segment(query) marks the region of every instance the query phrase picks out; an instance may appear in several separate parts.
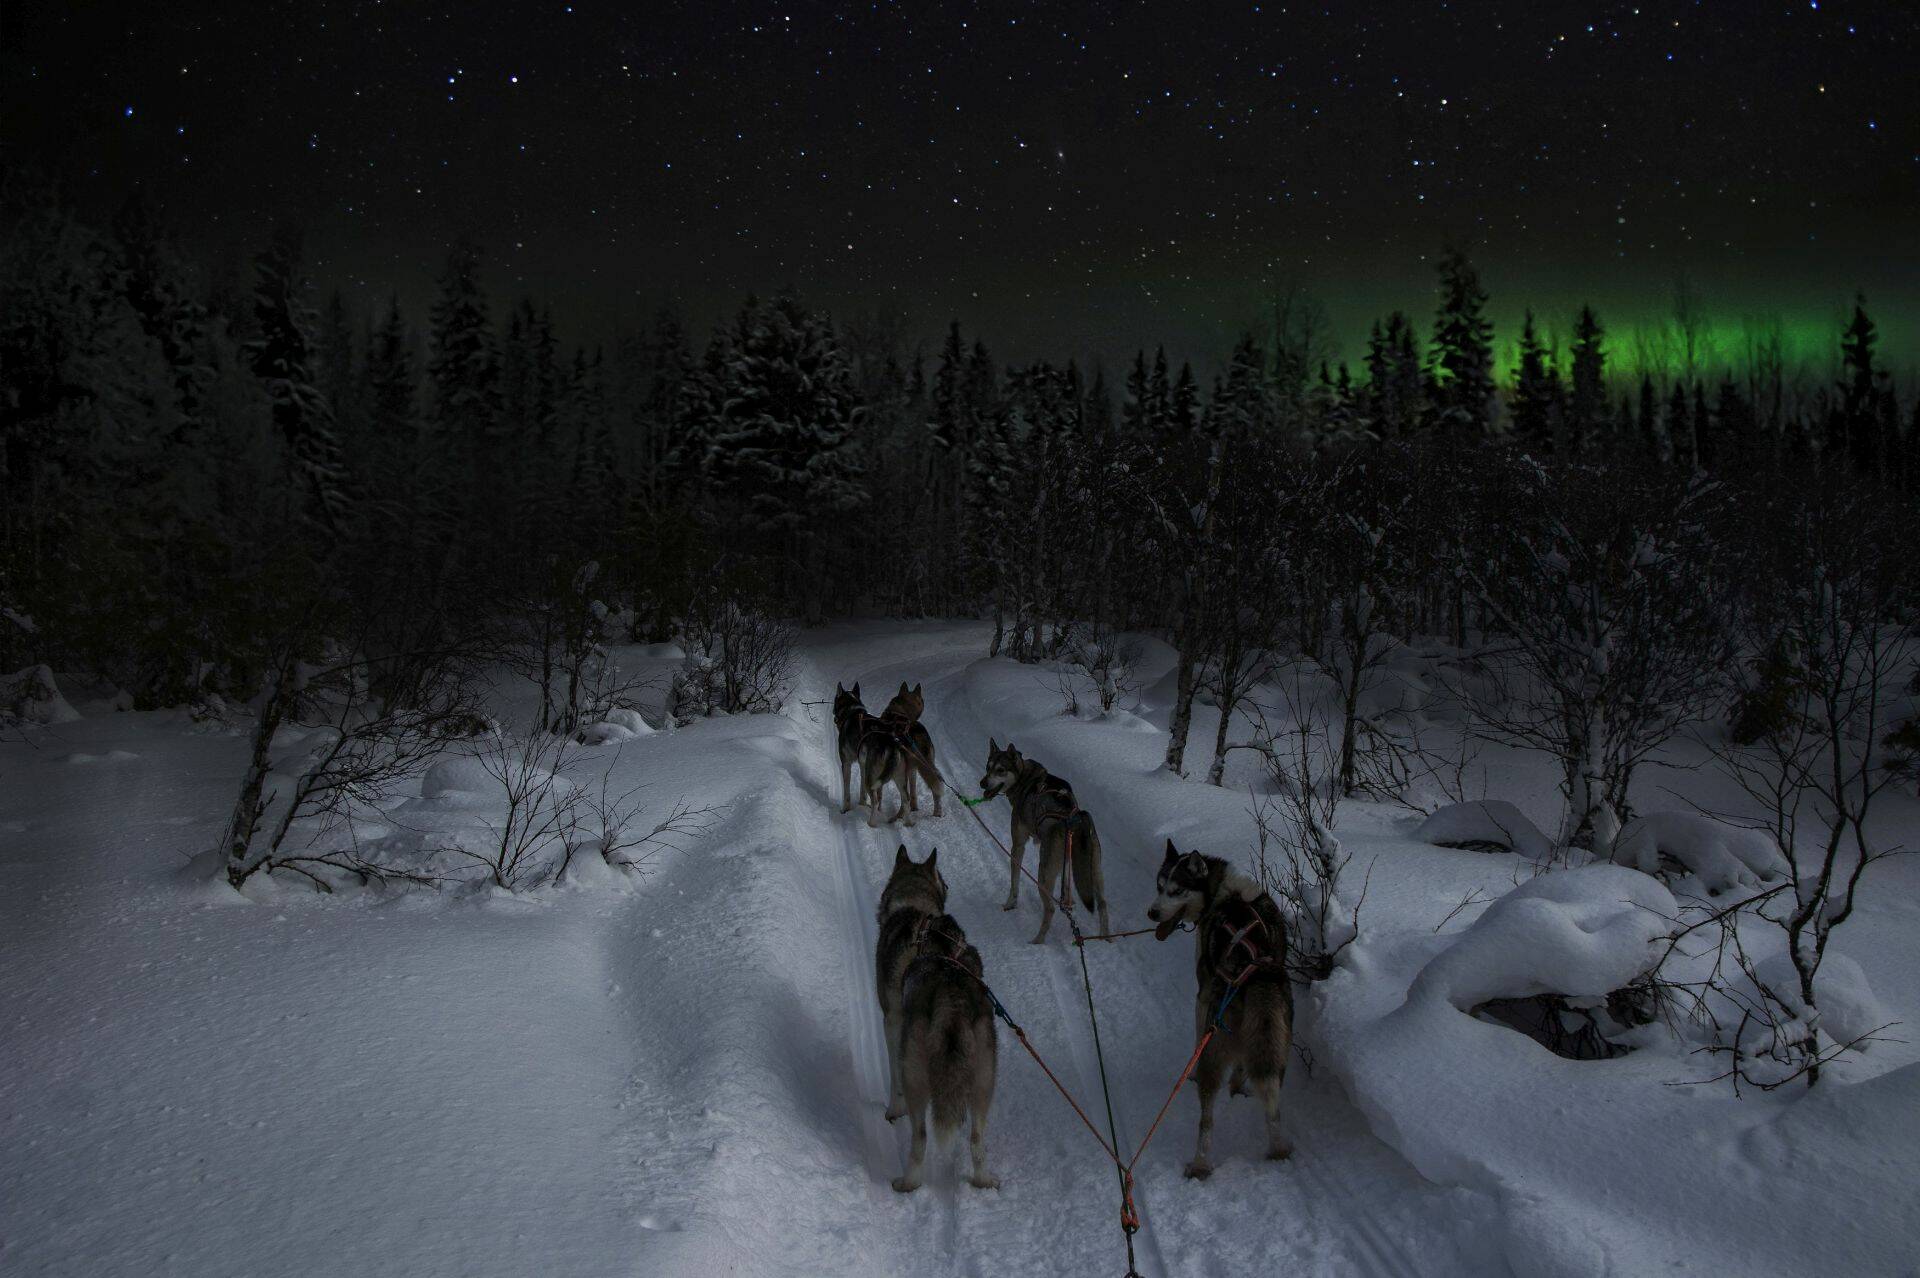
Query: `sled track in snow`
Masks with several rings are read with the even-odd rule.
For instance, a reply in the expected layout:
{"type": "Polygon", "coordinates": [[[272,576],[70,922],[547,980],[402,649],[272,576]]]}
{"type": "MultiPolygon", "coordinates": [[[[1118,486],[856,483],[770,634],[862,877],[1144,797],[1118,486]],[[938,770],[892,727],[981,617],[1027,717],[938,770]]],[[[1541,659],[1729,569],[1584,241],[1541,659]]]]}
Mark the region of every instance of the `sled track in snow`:
{"type": "MultiPolygon", "coordinates": [[[[1379,1223],[1376,1213],[1320,1151],[1304,1154],[1299,1143],[1287,1166],[1299,1168],[1318,1190],[1317,1197],[1338,1209],[1351,1237],[1375,1274],[1417,1278],[1425,1271],[1405,1252],[1404,1245],[1379,1223]]],[[[1097,1099],[1099,1072],[1076,958],[1070,944],[1064,952],[1051,953],[1047,971],[1060,1018],[1058,1024],[1071,1053],[1084,1102],[1097,1099]]],[[[1163,1242],[1146,1195],[1136,1181],[1135,1200],[1144,1226],[1134,1241],[1143,1272],[1168,1273],[1163,1242]]],[[[954,762],[967,756],[957,745],[943,715],[928,725],[936,742],[944,773],[962,781],[954,762]]],[[[972,822],[967,820],[968,840],[984,855],[1004,866],[1007,856],[972,822]]],[[[964,694],[956,684],[965,677],[962,670],[942,675],[937,684],[943,705],[964,694]]],[[[1135,1149],[1137,1137],[1123,1114],[1116,1110],[1115,1121],[1123,1154],[1135,1149]]],[[[1191,1005],[1170,1006],[1161,998],[1162,1009],[1172,1023],[1185,1023],[1192,1014],[1191,1005]]],[[[1064,917],[1056,920],[1055,937],[1067,927],[1064,917]]],[[[1099,1005],[1100,991],[1096,983],[1093,1000],[1099,1005]]],[[[1024,884],[1023,901],[1032,884],[1024,884]]],[[[1049,948],[1058,943],[1050,937],[1049,948]]]]}
{"type": "MultiPolygon", "coordinates": [[[[858,806],[845,816],[839,812],[839,773],[831,709],[817,705],[822,785],[836,834],[835,898],[843,919],[844,955],[853,976],[846,991],[851,1051],[862,1109],[859,1119],[862,1147],[874,1187],[891,1198],[890,1182],[904,1164],[901,1138],[882,1115],[891,1090],[885,1039],[870,967],[876,929],[870,899],[879,886],[869,882],[868,853],[876,837],[884,843],[913,840],[891,824],[869,834],[856,824],[866,819],[858,806]]],[[[1296,1153],[1287,1165],[1300,1179],[1296,1193],[1337,1222],[1364,1274],[1411,1276],[1425,1272],[1327,1153],[1308,1141],[1296,1140],[1296,1153]]],[[[1055,1003],[1051,1023],[1028,1012],[1040,1049],[1066,1055],[1049,1060],[1081,1102],[1103,1118],[1098,1069],[1078,963],[1063,919],[1057,920],[1040,968],[1055,1003]]],[[[954,670],[928,652],[933,664],[927,720],[942,773],[965,786],[973,780],[972,762],[947,722],[956,703],[964,705],[965,662],[954,670]]],[[[950,810],[939,822],[939,844],[1004,871],[1008,860],[997,844],[966,814],[950,810]]],[[[1166,1238],[1145,1191],[1136,1183],[1135,1198],[1144,1225],[1134,1244],[1141,1273],[1155,1278],[1169,1274],[1168,1249],[1179,1250],[1179,1238],[1166,1238]]],[[[1089,1166],[1099,1169],[1098,1192],[1111,1199],[1111,1244],[1117,1256],[1124,1244],[1118,1229],[1118,1190],[1101,1153],[1085,1147],[1089,1166]]],[[[938,1244],[951,1256],[960,1231],[958,1203],[942,1193],[938,1244]]],[[[1156,992],[1160,1013],[1178,1024],[1190,1020],[1192,1007],[1156,992]]],[[[831,699],[831,685],[817,667],[806,672],[807,700],[831,699]]],[[[1122,1151],[1130,1154],[1138,1137],[1122,1108],[1116,1104],[1116,1126],[1122,1151]]],[[[856,672],[863,680],[915,663],[890,660],[856,672]]],[[[1110,1026],[1108,1047],[1124,1053],[1128,1050],[1123,1026],[1110,1026]]],[[[1028,1063],[1001,1054],[1002,1084],[1028,1063]]],[[[1030,882],[1023,893],[1020,918],[1033,922],[1030,882]]],[[[1088,1145],[1076,1122],[1070,1138],[1076,1148],[1088,1145]]],[[[949,790],[946,801],[957,805],[960,799],[949,790]]],[[[1101,990],[1096,980],[1094,1000],[1100,1006],[1101,990]]]]}
{"type": "MultiPolygon", "coordinates": [[[[828,821],[836,830],[837,855],[834,876],[836,902],[842,915],[846,960],[851,977],[845,988],[855,1079],[863,1103],[859,1117],[863,1147],[871,1177],[886,1185],[898,1171],[898,1149],[892,1128],[883,1115],[892,1090],[885,1035],[872,975],[872,953],[877,940],[877,926],[870,908],[864,903],[861,841],[852,827],[831,804],[836,799],[837,747],[830,709],[820,712],[823,729],[828,821]]],[[[813,681],[817,693],[821,681],[816,673],[813,681]]]]}
{"type": "MultiPolygon", "coordinates": [[[[1088,1107],[1099,1107],[1099,1072],[1076,955],[1068,939],[1064,953],[1059,950],[1061,935],[1072,936],[1064,916],[1058,917],[1048,943],[1046,970],[1055,1005],[1056,1021],[1041,1041],[1064,1042],[1070,1054],[1076,1094],[1088,1107]]],[[[1134,1200],[1144,1226],[1134,1239],[1135,1254],[1144,1275],[1169,1273],[1145,1193],[1136,1182],[1134,1200]]],[[[942,773],[964,783],[966,768],[956,768],[956,761],[967,758],[948,728],[928,722],[942,773]]],[[[960,821],[973,854],[1004,868],[1008,857],[973,820],[960,821]]],[[[1134,1137],[1123,1117],[1116,1113],[1115,1126],[1123,1153],[1134,1148],[1134,1137]]],[[[1115,1247],[1124,1246],[1119,1235],[1119,1192],[1116,1180],[1106,1187],[1113,1200],[1115,1247]]],[[[960,672],[943,675],[934,686],[942,692],[964,676],[964,666],[960,672]]],[[[1033,884],[1023,882],[1022,901],[1026,901],[1033,884]]],[[[949,795],[949,802],[959,804],[959,796],[949,795]]],[[[1098,1005],[1098,988],[1093,995],[1098,1005]]]]}

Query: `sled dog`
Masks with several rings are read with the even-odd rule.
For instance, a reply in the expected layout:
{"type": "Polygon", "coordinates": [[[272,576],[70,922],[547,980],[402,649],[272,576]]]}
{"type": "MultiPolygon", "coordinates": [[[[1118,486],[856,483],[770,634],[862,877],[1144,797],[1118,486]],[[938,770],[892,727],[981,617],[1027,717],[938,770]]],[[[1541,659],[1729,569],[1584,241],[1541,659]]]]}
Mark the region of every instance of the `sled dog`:
{"type": "Polygon", "coordinates": [[[1292,1152],[1279,1127],[1279,1100],[1292,1039],[1293,998],[1286,966],[1287,944],[1284,920],[1271,896],[1221,859],[1196,852],[1180,853],[1169,839],[1157,881],[1157,895],[1147,913],[1162,941],[1184,922],[1195,925],[1196,1043],[1219,1014],[1224,1028],[1210,1039],[1194,1073],[1201,1104],[1196,1151],[1184,1174],[1202,1180],[1212,1173],[1210,1148],[1214,1103],[1223,1073],[1229,1073],[1230,1094],[1244,1095],[1249,1084],[1264,1108],[1268,1159],[1284,1159],[1292,1152]],[[1235,980],[1242,981],[1228,1001],[1235,980]]]}
{"type": "Polygon", "coordinates": [[[905,974],[921,950],[929,923],[944,913],[948,888],[937,866],[937,847],[921,862],[913,862],[904,844],[898,848],[892,871],[876,908],[879,927],[875,955],[876,991],[881,1010],[889,1058],[890,1087],[887,1120],[894,1121],[906,1113],[900,1067],[899,1036],[902,986],[905,974]]]}
{"type": "Polygon", "coordinates": [[[918,721],[924,708],[924,698],[919,685],[909,688],[903,681],[898,692],[878,718],[869,718],[861,743],[859,757],[864,801],[869,805],[868,824],[878,826],[885,784],[894,783],[901,796],[901,807],[894,819],[903,819],[910,827],[918,810],[914,781],[917,776],[926,782],[934,800],[933,816],[942,816],[942,784],[933,763],[934,749],[928,729],[918,721]]]}
{"type": "MultiPolygon", "coordinates": [[[[861,697],[859,685],[857,681],[849,690],[837,683],[833,706],[833,719],[836,729],[837,751],[842,775],[843,813],[850,811],[853,805],[851,782],[853,767],[861,761],[863,745],[869,732],[879,724],[879,720],[868,712],[861,697]]],[[[866,789],[863,784],[862,795],[864,802],[866,789]]]]}
{"type": "Polygon", "coordinates": [[[985,1135],[997,1074],[997,1040],[993,1006],[984,986],[982,959],[952,916],[942,914],[927,921],[918,953],[905,972],[900,996],[898,1068],[907,1114],[911,1121],[911,1142],[905,1174],[891,1182],[896,1191],[909,1194],[922,1184],[928,1132],[927,1111],[931,1108],[934,1135],[944,1146],[966,1117],[969,1121],[970,1185],[984,1189],[998,1188],[998,1180],[987,1171],[985,1135]]]}
{"type": "Polygon", "coordinates": [[[1016,909],[1025,847],[1030,838],[1038,843],[1040,851],[1038,878],[1041,888],[1043,916],[1033,944],[1045,941],[1056,911],[1054,884],[1058,881],[1058,895],[1065,897],[1068,871],[1083,906],[1097,912],[1100,933],[1111,932],[1101,866],[1101,845],[1091,817],[1076,802],[1071,785],[1032,760],[1026,759],[1011,743],[1003,749],[990,738],[987,768],[979,784],[986,799],[1004,794],[1012,807],[1010,848],[1012,878],[1003,910],[1016,909]]]}

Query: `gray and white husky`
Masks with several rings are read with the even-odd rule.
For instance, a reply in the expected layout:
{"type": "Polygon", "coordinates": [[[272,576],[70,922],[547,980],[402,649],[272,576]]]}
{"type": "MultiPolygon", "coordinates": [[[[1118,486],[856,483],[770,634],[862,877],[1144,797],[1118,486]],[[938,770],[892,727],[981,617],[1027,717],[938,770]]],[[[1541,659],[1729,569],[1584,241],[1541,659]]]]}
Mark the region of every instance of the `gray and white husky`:
{"type": "Polygon", "coordinates": [[[1156,924],[1155,939],[1164,940],[1184,923],[1195,926],[1196,1043],[1219,1013],[1225,1031],[1214,1035],[1199,1059],[1194,1076],[1199,1093],[1200,1117],[1196,1151],[1184,1174],[1200,1180],[1210,1175],[1214,1101],[1223,1075],[1230,1071],[1230,1094],[1245,1095],[1249,1083],[1262,1104],[1266,1121],[1268,1159],[1285,1159],[1292,1152],[1279,1126],[1279,1100],[1292,1039],[1293,996],[1286,965],[1287,940],[1284,920],[1271,896],[1220,858],[1179,852],[1169,839],[1157,881],[1157,894],[1146,915],[1156,924]],[[1230,1001],[1226,999],[1236,980],[1241,982],[1230,1001]]]}
{"type": "Polygon", "coordinates": [[[875,956],[876,991],[882,1014],[889,1059],[890,1090],[887,1120],[894,1121],[906,1113],[900,1066],[901,994],[905,973],[921,950],[931,921],[944,914],[948,888],[937,864],[937,847],[921,862],[913,862],[904,844],[898,848],[892,871],[876,908],[879,927],[875,956]]]}
{"type": "Polygon", "coordinates": [[[862,748],[869,728],[879,721],[866,710],[857,681],[849,690],[837,683],[832,712],[836,731],[837,752],[842,776],[843,801],[842,812],[849,812],[853,806],[851,780],[853,767],[861,760],[862,748]]]}
{"type": "Polygon", "coordinates": [[[1100,933],[1111,932],[1103,881],[1100,840],[1090,815],[1077,804],[1071,785],[1035,761],[1027,759],[1010,743],[1003,750],[990,738],[988,764],[979,784],[986,799],[1004,794],[1012,807],[1010,847],[1012,879],[1003,910],[1013,910],[1017,907],[1025,845],[1031,839],[1041,848],[1037,879],[1041,886],[1043,917],[1033,944],[1044,943],[1056,911],[1054,884],[1058,881],[1058,895],[1066,895],[1065,876],[1070,868],[1074,886],[1084,907],[1097,912],[1100,933]]]}
{"type": "Polygon", "coordinates": [[[931,1109],[934,1135],[943,1145],[949,1143],[964,1117],[969,1120],[970,1185],[983,1189],[998,1188],[999,1181],[987,1171],[985,1143],[987,1123],[997,1076],[997,1039],[992,1002],[984,986],[982,959],[952,916],[943,914],[927,922],[918,953],[903,976],[899,1022],[898,1068],[911,1127],[911,1142],[906,1171],[891,1183],[896,1191],[909,1194],[922,1184],[928,1132],[927,1111],[931,1109]]]}
{"type": "Polygon", "coordinates": [[[901,807],[894,819],[903,819],[911,827],[918,809],[914,778],[925,781],[932,796],[935,817],[942,815],[942,783],[933,761],[934,749],[929,732],[919,721],[925,705],[919,684],[910,689],[903,681],[899,690],[879,717],[868,717],[863,727],[859,751],[863,799],[869,805],[868,826],[879,826],[884,787],[891,781],[901,793],[901,807]]]}

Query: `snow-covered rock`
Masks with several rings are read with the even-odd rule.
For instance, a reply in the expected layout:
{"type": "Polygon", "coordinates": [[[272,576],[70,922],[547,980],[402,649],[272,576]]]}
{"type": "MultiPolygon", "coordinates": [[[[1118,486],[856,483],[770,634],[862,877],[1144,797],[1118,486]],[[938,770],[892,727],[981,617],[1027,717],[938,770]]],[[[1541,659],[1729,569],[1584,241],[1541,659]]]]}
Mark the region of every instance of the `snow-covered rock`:
{"type": "Polygon", "coordinates": [[[49,666],[41,664],[26,667],[0,679],[0,726],[15,724],[52,725],[78,720],[80,716],[62,695],[49,666]]]}
{"type": "Polygon", "coordinates": [[[1580,998],[1601,997],[1626,986],[1652,968],[1678,911],[1671,893],[1658,880],[1624,866],[1598,865],[1542,873],[1496,901],[1419,972],[1410,989],[1408,999],[1441,999],[1466,1012],[1492,999],[1521,998],[1550,993],[1580,998]]]}
{"type": "Polygon", "coordinates": [[[1431,813],[1412,834],[1416,840],[1444,847],[1509,850],[1534,859],[1545,860],[1553,854],[1553,843],[1512,803],[1502,800],[1479,800],[1445,806],[1431,813]]]}
{"type": "Polygon", "coordinates": [[[1626,823],[1613,847],[1611,860],[1649,874],[1661,873],[1666,859],[1676,862],[1701,880],[1711,894],[1741,886],[1756,887],[1766,880],[1784,877],[1789,868],[1771,836],[1761,831],[1733,826],[1693,812],[1658,812],[1645,814],[1626,823]]]}

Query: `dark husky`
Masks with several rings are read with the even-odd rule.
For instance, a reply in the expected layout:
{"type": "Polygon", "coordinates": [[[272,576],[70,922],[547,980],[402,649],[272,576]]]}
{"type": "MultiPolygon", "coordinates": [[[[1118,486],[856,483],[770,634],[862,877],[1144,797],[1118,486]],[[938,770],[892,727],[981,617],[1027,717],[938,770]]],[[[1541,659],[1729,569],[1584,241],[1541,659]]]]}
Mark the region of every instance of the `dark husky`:
{"type": "Polygon", "coordinates": [[[997,1188],[999,1181],[987,1171],[985,1144],[986,1127],[997,1076],[997,1039],[992,1002],[984,986],[982,959],[952,916],[942,915],[926,923],[918,956],[906,970],[901,994],[899,1064],[907,1114],[912,1118],[911,1143],[906,1172],[891,1183],[896,1191],[911,1192],[921,1185],[927,1142],[927,1111],[931,1107],[935,1137],[945,1145],[966,1116],[969,1120],[970,1184],[980,1189],[997,1188]]]}
{"type": "Polygon", "coordinates": [[[1017,905],[1025,845],[1030,838],[1040,845],[1040,862],[1037,877],[1041,890],[1043,917],[1033,944],[1044,942],[1056,911],[1055,894],[1065,897],[1068,868],[1082,904],[1097,913],[1100,933],[1111,932],[1103,882],[1100,841],[1090,815],[1078,805],[1069,782],[1052,775],[1038,762],[1026,759],[1011,743],[1003,750],[990,738],[987,767],[979,786],[986,799],[1005,793],[1012,809],[1010,846],[1011,884],[1003,910],[1013,910],[1017,905]]]}
{"type": "Polygon", "coordinates": [[[865,708],[857,681],[850,690],[837,684],[833,707],[833,717],[836,729],[837,747],[843,782],[843,813],[850,811],[852,804],[851,778],[853,766],[860,761],[862,749],[868,729],[879,722],[865,708]]]}
{"type": "Polygon", "coordinates": [[[896,817],[911,825],[918,810],[914,782],[916,776],[925,781],[934,799],[933,816],[942,816],[942,785],[934,763],[934,749],[929,732],[919,720],[924,708],[924,698],[919,685],[909,688],[903,681],[899,691],[877,719],[868,718],[859,753],[864,801],[869,805],[868,825],[878,826],[885,784],[892,782],[901,793],[901,807],[896,817]]]}
{"type": "Polygon", "coordinates": [[[1292,985],[1286,969],[1287,941],[1284,920],[1270,895],[1219,858],[1178,851],[1169,839],[1157,881],[1157,896],[1147,913],[1162,941],[1184,922],[1196,925],[1196,1042],[1219,1014],[1224,1028],[1210,1040],[1194,1072],[1201,1102],[1197,1147],[1185,1175],[1203,1179],[1212,1172],[1210,1153],[1214,1103],[1223,1073],[1230,1071],[1231,1094],[1244,1094],[1249,1081],[1265,1112],[1269,1159],[1285,1159],[1291,1151],[1278,1126],[1279,1099],[1291,1044],[1293,1011],[1292,985]],[[1222,1002],[1241,976],[1245,977],[1221,1014],[1222,1002]]]}
{"type": "Polygon", "coordinates": [[[879,927],[875,957],[876,992],[881,1009],[889,1058],[890,1085],[887,1118],[891,1123],[906,1113],[900,1066],[899,1035],[902,985],[905,973],[920,953],[928,924],[944,913],[948,887],[937,867],[937,848],[922,862],[913,862],[903,844],[897,850],[895,863],[876,910],[879,927]]]}

